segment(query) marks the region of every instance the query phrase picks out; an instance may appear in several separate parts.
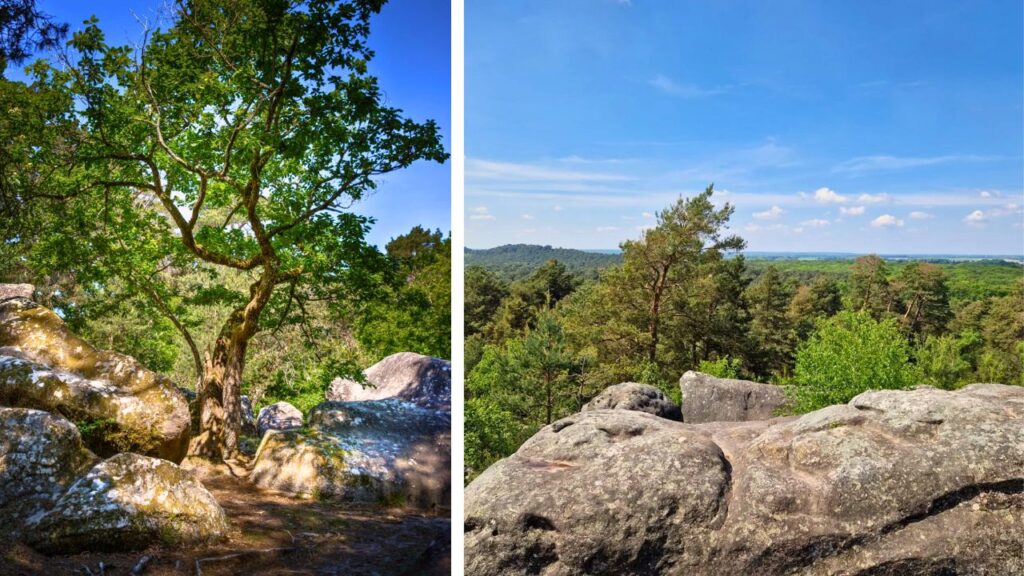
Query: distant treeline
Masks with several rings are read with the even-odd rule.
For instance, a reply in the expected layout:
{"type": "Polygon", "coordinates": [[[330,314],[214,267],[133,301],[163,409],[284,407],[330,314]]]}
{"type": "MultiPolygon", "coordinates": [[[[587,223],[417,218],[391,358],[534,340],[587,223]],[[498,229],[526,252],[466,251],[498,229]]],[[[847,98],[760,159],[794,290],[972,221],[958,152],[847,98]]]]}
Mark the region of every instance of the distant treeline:
{"type": "MultiPolygon", "coordinates": [[[[591,252],[583,250],[524,244],[515,244],[486,249],[465,249],[465,267],[480,266],[495,274],[505,282],[514,282],[526,279],[547,261],[556,260],[570,272],[582,279],[596,279],[602,269],[622,263],[622,254],[591,252]]],[[[1019,278],[1024,277],[1024,265],[1001,259],[958,260],[951,257],[927,257],[897,260],[888,258],[890,271],[895,275],[914,262],[923,262],[938,265],[945,273],[950,299],[954,302],[1010,294],[1019,278]]],[[[749,278],[756,279],[770,265],[784,276],[804,283],[820,276],[828,277],[840,283],[846,283],[855,262],[854,255],[840,254],[821,254],[810,260],[805,254],[762,253],[746,252],[745,256],[749,278]]]]}
{"type": "Polygon", "coordinates": [[[601,269],[621,262],[621,254],[589,252],[582,250],[523,244],[514,244],[479,250],[465,248],[465,266],[481,266],[493,272],[507,282],[511,282],[523,279],[529,276],[538,268],[549,260],[556,260],[566,267],[570,272],[583,278],[594,279],[601,269]]]}

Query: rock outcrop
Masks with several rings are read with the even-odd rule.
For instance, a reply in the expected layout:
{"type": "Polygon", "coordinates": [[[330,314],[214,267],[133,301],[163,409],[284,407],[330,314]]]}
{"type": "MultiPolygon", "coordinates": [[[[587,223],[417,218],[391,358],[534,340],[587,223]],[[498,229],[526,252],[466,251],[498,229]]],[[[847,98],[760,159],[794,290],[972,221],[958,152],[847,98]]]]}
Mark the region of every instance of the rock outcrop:
{"type": "Polygon", "coordinates": [[[32,299],[34,296],[34,286],[31,284],[0,284],[0,301],[16,298],[32,299]]]}
{"type": "Polygon", "coordinates": [[[27,299],[18,297],[0,301],[0,405],[35,408],[63,415],[92,432],[85,436],[86,446],[103,456],[129,450],[178,462],[184,457],[190,436],[188,407],[185,398],[167,378],[146,369],[133,358],[114,352],[96,349],[69,331],[59,316],[52,311],[27,299]]]}
{"type": "Polygon", "coordinates": [[[259,486],[302,496],[404,505],[425,509],[450,506],[451,480],[451,421],[450,412],[430,409],[404,401],[392,399],[360,402],[329,402],[319,405],[310,412],[308,429],[286,431],[273,431],[265,435],[259,448],[250,478],[259,486]]]}
{"type": "Polygon", "coordinates": [[[451,365],[449,361],[410,352],[392,354],[363,372],[367,383],[363,384],[353,380],[340,378],[332,382],[326,396],[328,401],[359,401],[395,398],[434,408],[450,410],[451,400],[451,365]]]}
{"type": "Polygon", "coordinates": [[[268,430],[287,430],[302,427],[304,422],[303,415],[299,409],[287,402],[282,401],[263,407],[260,411],[256,421],[256,429],[258,436],[263,437],[268,430]]]}
{"type": "Polygon", "coordinates": [[[811,574],[887,575],[892,574],[1024,574],[1024,388],[980,383],[952,392],[928,388],[863,393],[847,403],[796,417],[747,422],[677,423],[633,410],[586,411],[546,426],[512,455],[488,469],[466,489],[466,572],[478,575],[515,574],[811,574]]]}
{"type": "Polygon", "coordinates": [[[24,520],[41,510],[49,508],[82,471],[98,459],[84,448],[78,430],[65,419],[39,410],[0,407],[0,534],[17,532],[24,520]]]}
{"type": "Polygon", "coordinates": [[[103,461],[69,487],[52,509],[39,517],[31,519],[25,533],[25,540],[33,547],[45,553],[70,553],[85,551],[141,549],[155,543],[170,545],[188,545],[220,539],[227,532],[227,522],[224,512],[214,498],[190,473],[167,461],[129,453],[123,453],[103,461]]]}
{"type": "Polygon", "coordinates": [[[782,388],[774,385],[742,380],[719,378],[695,371],[688,371],[680,378],[681,406],[683,422],[694,423],[721,421],[738,421],[761,420],[772,418],[787,405],[787,398],[782,388]]]}
{"type": "Polygon", "coordinates": [[[607,388],[582,407],[584,411],[607,409],[632,410],[649,413],[669,420],[682,421],[681,408],[673,402],[659,389],[651,385],[628,382],[614,385],[607,388]]]}

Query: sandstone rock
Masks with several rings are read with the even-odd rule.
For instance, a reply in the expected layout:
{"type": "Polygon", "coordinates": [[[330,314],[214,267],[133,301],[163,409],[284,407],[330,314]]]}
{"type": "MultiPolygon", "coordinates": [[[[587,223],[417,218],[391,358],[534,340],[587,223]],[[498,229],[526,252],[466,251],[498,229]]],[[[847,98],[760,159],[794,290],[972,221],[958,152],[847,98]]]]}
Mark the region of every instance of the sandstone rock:
{"type": "Polygon", "coordinates": [[[32,299],[34,295],[34,286],[31,284],[0,284],[0,301],[16,298],[32,299]]]}
{"type": "Polygon", "coordinates": [[[260,411],[256,423],[257,433],[261,437],[269,430],[286,430],[294,428],[301,428],[303,425],[303,415],[301,411],[289,403],[281,401],[264,407],[260,411]]]}
{"type": "Polygon", "coordinates": [[[688,371],[679,379],[682,398],[681,407],[684,422],[695,423],[718,421],[741,421],[769,419],[788,404],[782,387],[742,380],[719,378],[698,372],[688,371]]]}
{"type": "Polygon", "coordinates": [[[83,470],[96,461],[96,457],[83,447],[78,430],[64,418],[33,409],[0,407],[0,533],[16,531],[26,518],[50,507],[83,470]]]}
{"type": "Polygon", "coordinates": [[[920,574],[1024,574],[1024,427],[1024,387],[974,385],[955,392],[927,389],[868,392],[848,403],[800,416],[753,422],[676,423],[636,411],[602,410],[580,413],[545,427],[514,454],[487,470],[466,489],[466,572],[474,574],[827,574],[871,575],[920,574]]]}
{"type": "Polygon", "coordinates": [[[227,532],[227,522],[224,512],[214,498],[191,473],[167,461],[129,453],[123,453],[101,462],[73,484],[61,497],[51,511],[30,522],[24,537],[29,545],[44,553],[72,553],[80,551],[126,550],[139,549],[158,543],[175,546],[202,543],[221,538],[227,532]]]}
{"type": "Polygon", "coordinates": [[[678,421],[682,421],[682,414],[679,406],[670,400],[662,391],[651,385],[628,382],[618,384],[608,387],[583,407],[584,411],[604,409],[610,409],[631,410],[650,413],[663,418],[678,421]]]}
{"type": "Polygon", "coordinates": [[[328,401],[357,401],[396,398],[435,408],[450,410],[451,400],[451,365],[449,361],[409,352],[395,353],[385,358],[365,371],[366,385],[347,379],[335,379],[328,390],[326,397],[328,401]]]}
{"type": "Polygon", "coordinates": [[[53,312],[22,297],[0,302],[0,405],[36,408],[61,414],[94,430],[85,439],[88,446],[102,455],[131,450],[178,462],[184,456],[189,440],[189,414],[186,400],[167,378],[146,369],[133,358],[113,352],[96,349],[69,331],[62,320],[53,312]]]}
{"type": "Polygon", "coordinates": [[[451,421],[449,412],[429,409],[408,402],[393,400],[323,403],[310,411],[310,428],[266,434],[258,451],[250,478],[259,486],[303,496],[407,505],[427,509],[449,505],[451,488],[451,421]]]}

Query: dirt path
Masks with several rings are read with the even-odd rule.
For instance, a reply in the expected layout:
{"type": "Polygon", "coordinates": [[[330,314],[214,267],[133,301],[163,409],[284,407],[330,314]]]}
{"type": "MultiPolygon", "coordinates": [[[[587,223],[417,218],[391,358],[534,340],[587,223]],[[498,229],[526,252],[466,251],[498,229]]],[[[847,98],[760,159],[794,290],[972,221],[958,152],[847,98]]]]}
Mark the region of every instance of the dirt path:
{"type": "Polygon", "coordinates": [[[230,523],[230,532],[226,540],[217,544],[185,549],[170,549],[159,546],[133,553],[96,553],[46,557],[25,546],[0,542],[0,575],[43,575],[86,574],[110,576],[128,575],[144,556],[151,557],[140,574],[148,576],[179,575],[212,576],[234,574],[257,575],[446,575],[450,573],[450,520],[446,517],[423,515],[413,511],[376,506],[301,500],[258,489],[244,479],[244,469],[221,468],[195,470],[203,482],[225,510],[230,523]]]}

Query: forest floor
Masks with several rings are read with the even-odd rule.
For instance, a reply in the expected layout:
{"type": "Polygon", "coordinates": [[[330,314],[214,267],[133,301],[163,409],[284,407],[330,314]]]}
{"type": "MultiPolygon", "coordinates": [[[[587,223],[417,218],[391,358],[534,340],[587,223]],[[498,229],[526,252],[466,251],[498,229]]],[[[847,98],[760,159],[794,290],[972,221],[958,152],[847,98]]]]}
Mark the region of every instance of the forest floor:
{"type": "Polygon", "coordinates": [[[67,574],[115,576],[137,574],[149,576],[287,575],[446,575],[450,573],[450,519],[398,508],[298,499],[257,488],[245,479],[245,462],[238,465],[198,468],[195,472],[224,509],[230,523],[230,532],[222,542],[198,547],[174,548],[154,546],[146,550],[133,552],[87,553],[62,556],[44,556],[23,545],[0,542],[0,575],[37,575],[55,576],[67,574]],[[149,558],[140,570],[132,572],[145,557],[149,558]]]}

